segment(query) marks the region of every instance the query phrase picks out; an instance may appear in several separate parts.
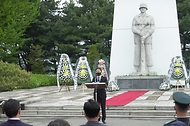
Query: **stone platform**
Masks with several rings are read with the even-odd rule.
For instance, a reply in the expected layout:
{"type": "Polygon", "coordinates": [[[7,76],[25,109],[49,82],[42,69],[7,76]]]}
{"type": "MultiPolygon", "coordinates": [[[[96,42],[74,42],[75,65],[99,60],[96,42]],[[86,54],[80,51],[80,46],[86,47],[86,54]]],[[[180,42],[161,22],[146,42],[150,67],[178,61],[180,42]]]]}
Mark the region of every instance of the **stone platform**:
{"type": "Polygon", "coordinates": [[[166,76],[119,76],[121,77],[116,77],[116,81],[118,85],[120,88],[121,89],[159,89],[160,84],[164,82],[166,80],[166,76]]]}

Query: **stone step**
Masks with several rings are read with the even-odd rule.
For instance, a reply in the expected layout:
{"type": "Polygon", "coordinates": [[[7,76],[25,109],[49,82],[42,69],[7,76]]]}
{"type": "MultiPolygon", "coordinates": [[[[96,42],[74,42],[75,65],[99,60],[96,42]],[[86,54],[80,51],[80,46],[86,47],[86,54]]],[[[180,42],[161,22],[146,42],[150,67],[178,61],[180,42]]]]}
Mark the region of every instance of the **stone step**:
{"type": "Polygon", "coordinates": [[[27,105],[26,107],[25,105],[25,110],[76,110],[84,108],[81,106],[33,106],[27,105]]]}
{"type": "MultiPolygon", "coordinates": [[[[173,118],[175,111],[171,108],[173,107],[166,107],[142,106],[138,107],[132,106],[120,106],[116,107],[108,107],[106,108],[106,112],[108,117],[115,117],[138,118],[155,118],[153,117],[162,118],[164,117],[169,118],[173,118]]],[[[39,106],[31,106],[27,105],[23,111],[22,109],[22,116],[25,117],[66,117],[82,117],[84,116],[83,107],[81,106],[39,106]]],[[[1,114],[1,117],[5,116],[3,115],[5,114],[1,114]]]]}
{"type": "MultiPolygon", "coordinates": [[[[109,110],[173,110],[173,107],[171,106],[114,106],[116,107],[112,106],[113,107],[107,106],[106,109],[109,110]]],[[[76,110],[83,109],[83,106],[33,106],[27,105],[26,107],[25,105],[25,110],[76,110]]]]}
{"type": "MultiPolygon", "coordinates": [[[[106,110],[107,116],[111,117],[115,117],[116,115],[120,117],[124,116],[127,117],[131,118],[140,117],[153,117],[151,118],[158,117],[158,118],[165,117],[173,117],[173,116],[175,113],[172,106],[119,106],[113,107],[115,106],[109,107],[107,105],[106,110]]],[[[46,117],[53,116],[73,116],[77,117],[84,116],[83,107],[84,106],[78,105],[69,105],[59,106],[61,105],[55,106],[42,106],[26,105],[25,108],[25,110],[22,110],[22,116],[30,117],[38,117],[43,116],[41,117],[48,116],[46,117]]]]}
{"type": "Polygon", "coordinates": [[[113,106],[109,107],[111,106],[107,107],[109,106],[105,107],[109,110],[173,110],[173,106],[114,106],[116,107],[113,106]]]}
{"type": "MultiPolygon", "coordinates": [[[[112,116],[116,115],[125,116],[170,116],[175,114],[175,111],[173,110],[106,110],[107,115],[112,116]]],[[[75,116],[84,116],[84,113],[82,109],[76,110],[78,109],[73,110],[69,110],[65,109],[66,110],[22,110],[22,116],[41,116],[39,115],[44,116],[50,115],[55,116],[66,116],[70,115],[75,116]]]]}
{"type": "MultiPolygon", "coordinates": [[[[165,116],[156,116],[148,115],[150,116],[142,115],[144,116],[138,115],[106,115],[107,118],[124,118],[137,119],[141,119],[139,120],[144,119],[153,119],[151,118],[160,119],[174,119],[174,116],[173,115],[165,116]]],[[[21,118],[25,118],[26,116],[26,118],[30,117],[35,118],[48,117],[46,118],[51,117],[51,118],[54,117],[59,117],[57,118],[64,117],[82,117],[83,119],[84,115],[32,115],[22,114],[21,118]]],[[[7,118],[4,114],[0,114],[0,118],[7,118]]],[[[190,117],[189,115],[188,117],[190,117]]]]}

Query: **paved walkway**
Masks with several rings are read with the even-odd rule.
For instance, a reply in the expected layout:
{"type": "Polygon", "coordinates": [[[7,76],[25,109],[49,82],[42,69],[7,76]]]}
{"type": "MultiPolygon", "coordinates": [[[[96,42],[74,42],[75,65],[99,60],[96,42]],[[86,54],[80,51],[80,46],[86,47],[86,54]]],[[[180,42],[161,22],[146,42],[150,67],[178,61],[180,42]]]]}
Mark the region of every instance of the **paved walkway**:
{"type": "MultiPolygon", "coordinates": [[[[79,107],[83,106],[84,102],[88,100],[89,99],[93,98],[93,89],[89,89],[85,88],[84,90],[80,87],[77,88],[77,90],[73,90],[73,87],[70,87],[71,91],[70,92],[66,91],[65,87],[64,86],[60,92],[59,93],[59,88],[56,86],[49,86],[47,87],[42,87],[31,89],[24,89],[16,90],[8,92],[0,92],[0,100],[6,100],[10,98],[13,98],[18,100],[25,104],[25,106],[30,106],[28,107],[37,106],[44,106],[42,107],[49,106],[58,106],[67,107],[67,106],[71,107],[75,107],[79,106],[79,107]]],[[[143,106],[146,107],[157,107],[157,109],[162,108],[162,109],[166,108],[166,109],[170,108],[173,109],[173,107],[172,107],[174,104],[172,99],[172,95],[175,90],[176,89],[174,89],[167,91],[162,91],[158,90],[154,89],[156,90],[150,90],[146,93],[130,103],[125,106],[139,108],[143,106]]],[[[121,90],[119,91],[107,92],[107,99],[127,91],[128,90],[121,90]]],[[[181,90],[178,91],[183,91],[189,94],[190,94],[190,89],[181,90]]]]}

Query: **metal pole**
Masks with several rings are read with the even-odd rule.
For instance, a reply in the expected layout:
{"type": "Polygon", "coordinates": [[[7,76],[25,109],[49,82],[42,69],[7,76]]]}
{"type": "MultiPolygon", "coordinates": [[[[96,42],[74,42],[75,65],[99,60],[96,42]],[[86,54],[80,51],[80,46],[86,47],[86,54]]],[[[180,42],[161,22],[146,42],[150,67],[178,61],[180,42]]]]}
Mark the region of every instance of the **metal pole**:
{"type": "Polygon", "coordinates": [[[95,101],[97,101],[97,85],[96,83],[95,90],[95,101]]]}

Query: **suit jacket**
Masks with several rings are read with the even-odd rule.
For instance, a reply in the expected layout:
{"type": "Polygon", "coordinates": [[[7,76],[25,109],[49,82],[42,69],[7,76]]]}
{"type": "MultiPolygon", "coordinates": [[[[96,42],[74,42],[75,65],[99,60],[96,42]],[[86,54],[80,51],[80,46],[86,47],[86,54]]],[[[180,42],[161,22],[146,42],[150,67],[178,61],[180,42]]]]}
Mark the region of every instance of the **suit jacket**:
{"type": "Polygon", "coordinates": [[[164,124],[163,126],[168,126],[172,125],[173,126],[177,126],[176,121],[179,121],[183,122],[184,123],[179,124],[179,122],[178,123],[178,125],[182,126],[186,126],[184,125],[189,126],[190,126],[189,122],[190,124],[190,121],[188,117],[183,117],[185,118],[178,118],[175,120],[170,121],[164,124]]]}
{"type": "Polygon", "coordinates": [[[7,122],[4,122],[0,124],[0,126],[31,126],[33,125],[26,124],[19,120],[7,120],[7,122]]]}
{"type": "MultiPolygon", "coordinates": [[[[98,88],[97,91],[97,96],[98,94],[97,98],[99,99],[102,98],[106,98],[107,96],[106,97],[106,92],[105,88],[98,88]]],[[[102,82],[106,83],[107,86],[108,84],[108,82],[106,77],[102,76],[101,77],[101,78],[99,82],[100,82],[104,83],[102,82]]],[[[92,81],[93,82],[98,82],[97,79],[97,77],[94,77],[92,81]]],[[[95,88],[94,90],[94,97],[95,95],[95,88]]]]}
{"type": "Polygon", "coordinates": [[[79,126],[105,126],[105,125],[100,123],[97,121],[89,121],[85,124],[79,126]]]}

